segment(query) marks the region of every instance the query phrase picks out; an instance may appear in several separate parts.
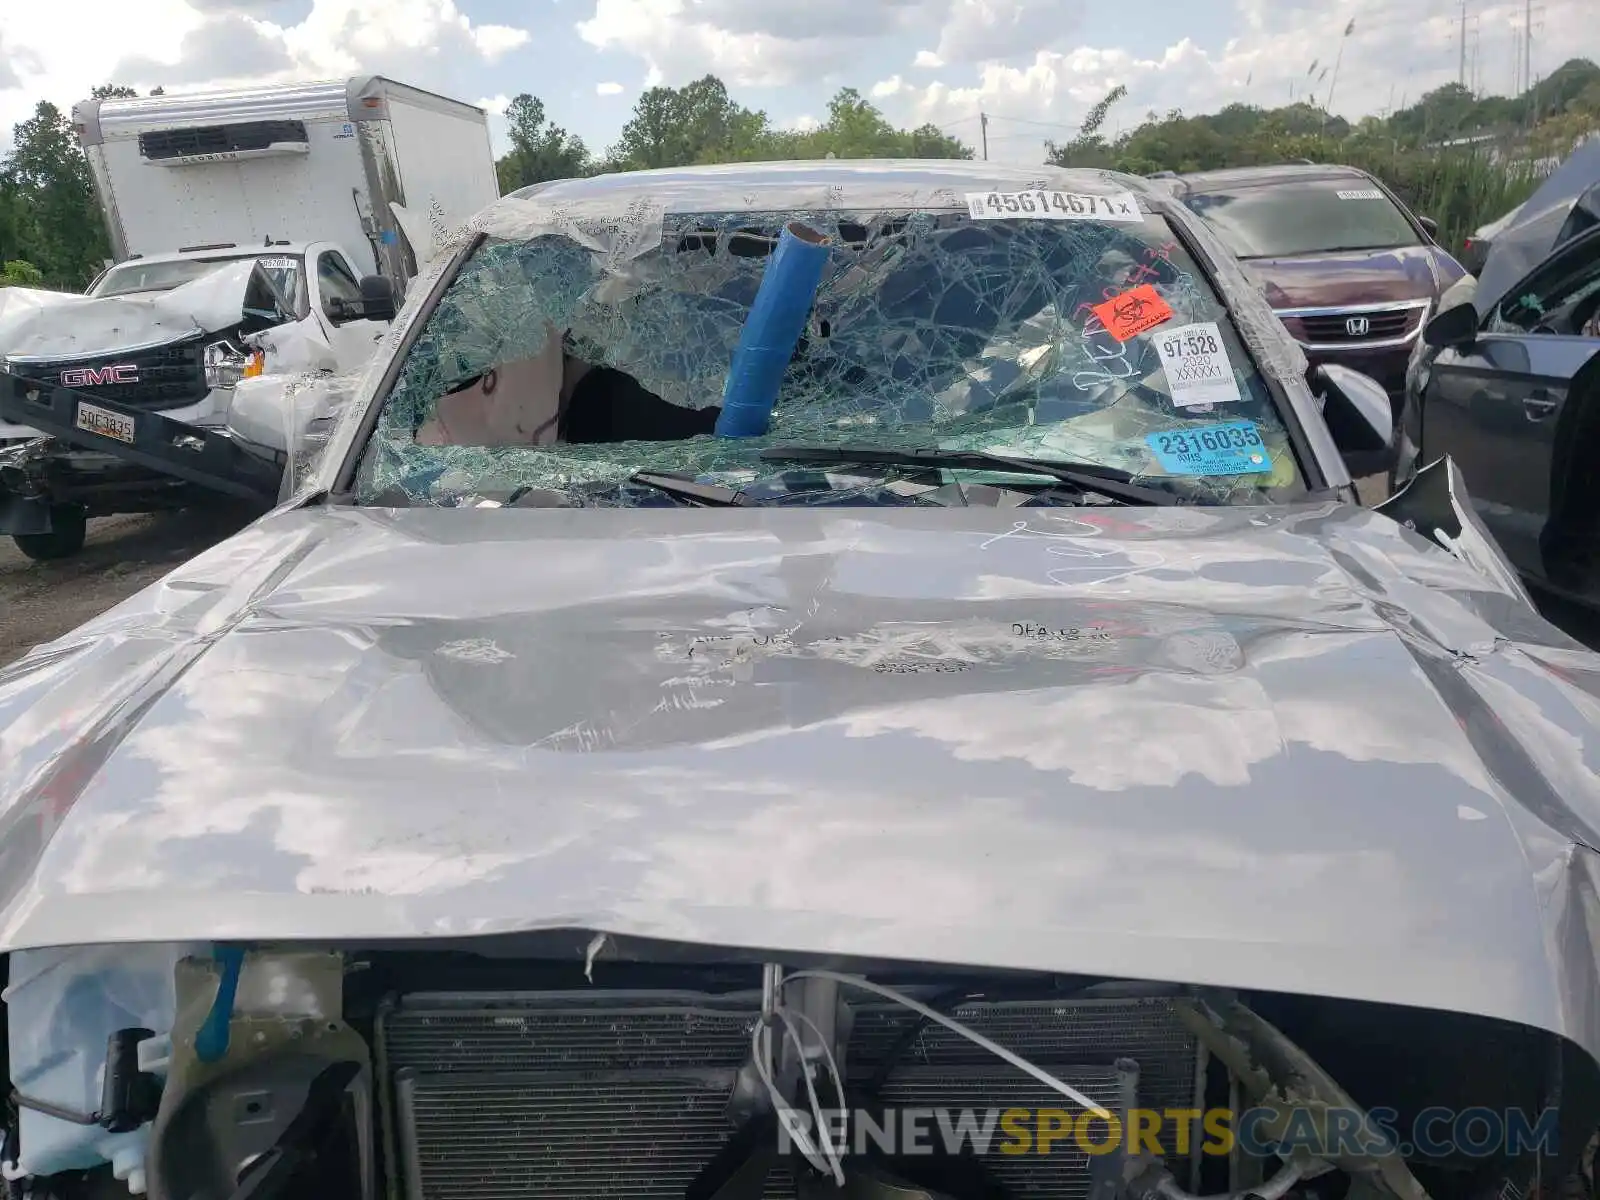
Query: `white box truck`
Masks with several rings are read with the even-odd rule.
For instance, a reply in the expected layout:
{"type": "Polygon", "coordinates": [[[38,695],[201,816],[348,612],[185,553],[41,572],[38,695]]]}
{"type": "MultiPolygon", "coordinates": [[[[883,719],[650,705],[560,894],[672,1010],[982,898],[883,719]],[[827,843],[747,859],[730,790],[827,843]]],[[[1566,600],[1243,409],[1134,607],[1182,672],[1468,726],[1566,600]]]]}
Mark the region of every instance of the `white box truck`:
{"type": "Polygon", "coordinates": [[[484,110],[390,80],[371,76],[338,81],[157,97],[84,101],[73,108],[73,121],[85,152],[118,262],[198,245],[256,247],[270,241],[331,242],[357,255],[360,274],[383,273],[401,285],[415,270],[391,206],[396,203],[450,229],[458,226],[499,196],[484,110]]]}
{"type": "Polygon", "coordinates": [[[500,194],[484,110],[375,75],[347,80],[79,103],[72,113],[117,260],[78,298],[14,288],[0,291],[0,393],[0,524],[30,557],[53,558],[77,552],[86,517],[194,502],[195,486],[254,495],[261,481],[219,482],[215,469],[231,461],[244,471],[254,464],[214,446],[208,471],[184,457],[172,464],[173,421],[201,432],[176,439],[197,448],[217,442],[238,393],[281,371],[355,371],[385,332],[393,304],[429,252],[500,194]],[[140,435],[141,424],[161,429],[159,447],[140,435]],[[408,229],[430,244],[412,246],[408,229]]]}

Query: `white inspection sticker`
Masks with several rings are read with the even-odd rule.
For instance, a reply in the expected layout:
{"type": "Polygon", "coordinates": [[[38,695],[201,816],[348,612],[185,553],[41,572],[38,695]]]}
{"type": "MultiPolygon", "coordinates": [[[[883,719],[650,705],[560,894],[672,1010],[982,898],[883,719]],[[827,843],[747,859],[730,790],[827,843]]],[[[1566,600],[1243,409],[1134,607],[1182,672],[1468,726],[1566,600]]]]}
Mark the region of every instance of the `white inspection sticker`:
{"type": "Polygon", "coordinates": [[[272,257],[262,257],[257,260],[264,269],[271,270],[293,270],[299,265],[293,257],[274,256],[272,257]]]}
{"type": "Polygon", "coordinates": [[[1358,190],[1339,190],[1335,193],[1340,200],[1384,200],[1384,193],[1377,189],[1360,189],[1358,190]]]}
{"type": "Polygon", "coordinates": [[[1200,322],[1161,331],[1153,338],[1166,378],[1173,405],[1182,407],[1238,401],[1242,398],[1216,322],[1200,322]]]}
{"type": "Polygon", "coordinates": [[[971,218],[975,220],[1020,219],[1059,220],[1093,220],[1128,223],[1143,223],[1144,217],[1132,192],[1124,192],[1107,195],[1091,195],[1041,189],[1019,192],[967,193],[966,198],[971,218]]]}

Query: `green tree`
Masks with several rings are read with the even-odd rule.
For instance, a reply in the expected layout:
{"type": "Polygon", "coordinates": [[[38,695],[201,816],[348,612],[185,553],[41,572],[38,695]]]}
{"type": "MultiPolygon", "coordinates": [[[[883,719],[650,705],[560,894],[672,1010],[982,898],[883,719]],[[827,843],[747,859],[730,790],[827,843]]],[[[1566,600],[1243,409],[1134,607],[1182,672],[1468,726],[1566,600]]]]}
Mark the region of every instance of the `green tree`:
{"type": "Polygon", "coordinates": [[[77,288],[86,284],[110,252],[101,212],[93,194],[87,163],[79,148],[68,117],[52,103],[40,101],[33,117],[14,127],[12,151],[0,166],[0,195],[9,196],[19,253],[7,247],[6,258],[26,259],[40,269],[45,285],[57,288],[77,288]],[[23,213],[19,223],[16,217],[17,208],[23,213]]]}
{"type": "MultiPolygon", "coordinates": [[[[1070,142],[1059,146],[1052,142],[1046,142],[1047,161],[1054,165],[1100,167],[1111,166],[1112,158],[1110,148],[1100,133],[1112,107],[1126,96],[1127,90],[1124,85],[1116,85],[1090,109],[1079,128],[1077,135],[1070,142]]],[[[1181,113],[1173,112],[1167,119],[1168,123],[1181,122],[1181,113]]]]}
{"type": "Polygon", "coordinates": [[[31,263],[25,260],[7,260],[0,267],[0,287],[11,286],[36,287],[43,282],[42,273],[31,263]]]}
{"type": "Polygon", "coordinates": [[[731,161],[745,161],[765,157],[773,145],[767,114],[735,104],[721,80],[709,75],[679,88],[656,86],[643,92],[609,157],[616,169],[635,170],[731,161]]]}
{"type": "Polygon", "coordinates": [[[843,88],[830,100],[827,121],[816,130],[796,136],[792,149],[798,157],[822,158],[831,153],[838,158],[888,158],[971,159],[973,150],[929,123],[908,131],[897,128],[888,121],[879,109],[853,88],[843,88]]]}
{"type": "Polygon", "coordinates": [[[506,112],[511,150],[497,162],[497,175],[502,194],[537,183],[584,175],[591,169],[590,155],[582,140],[547,121],[544,105],[539,99],[527,93],[520,93],[509,103],[506,112]]]}
{"type": "MultiPolygon", "coordinates": [[[[138,94],[136,90],[125,85],[105,84],[91,88],[91,97],[95,99],[136,98],[138,94]]],[[[158,90],[151,95],[157,94],[158,90]]]]}

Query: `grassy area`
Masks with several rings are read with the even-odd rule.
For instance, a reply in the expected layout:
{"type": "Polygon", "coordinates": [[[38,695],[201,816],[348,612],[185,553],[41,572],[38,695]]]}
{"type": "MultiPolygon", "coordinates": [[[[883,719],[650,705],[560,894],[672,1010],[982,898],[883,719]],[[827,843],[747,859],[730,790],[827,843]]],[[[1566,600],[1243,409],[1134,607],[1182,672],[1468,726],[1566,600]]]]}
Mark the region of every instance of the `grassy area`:
{"type": "Polygon", "coordinates": [[[1508,164],[1491,160],[1489,154],[1463,150],[1443,150],[1431,152],[1415,151],[1401,154],[1353,153],[1344,160],[1373,174],[1393,189],[1414,211],[1438,222],[1440,242],[1452,251],[1459,251],[1468,235],[1527,200],[1542,180],[1529,163],[1508,164]]]}

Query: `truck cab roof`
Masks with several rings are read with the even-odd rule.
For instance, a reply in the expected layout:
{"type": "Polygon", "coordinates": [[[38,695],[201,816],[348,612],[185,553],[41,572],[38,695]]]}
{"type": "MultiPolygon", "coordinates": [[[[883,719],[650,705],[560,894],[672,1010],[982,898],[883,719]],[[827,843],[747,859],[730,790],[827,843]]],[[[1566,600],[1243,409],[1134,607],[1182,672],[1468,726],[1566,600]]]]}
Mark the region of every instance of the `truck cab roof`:
{"type": "Polygon", "coordinates": [[[214,259],[218,261],[257,256],[303,256],[312,243],[297,241],[284,241],[270,246],[214,244],[181,248],[176,251],[136,255],[125,262],[156,263],[214,259]]]}

